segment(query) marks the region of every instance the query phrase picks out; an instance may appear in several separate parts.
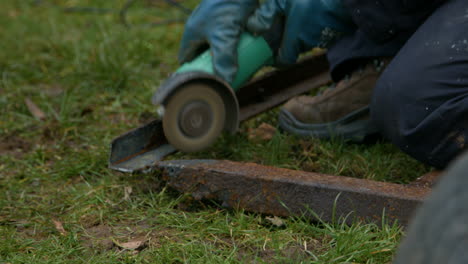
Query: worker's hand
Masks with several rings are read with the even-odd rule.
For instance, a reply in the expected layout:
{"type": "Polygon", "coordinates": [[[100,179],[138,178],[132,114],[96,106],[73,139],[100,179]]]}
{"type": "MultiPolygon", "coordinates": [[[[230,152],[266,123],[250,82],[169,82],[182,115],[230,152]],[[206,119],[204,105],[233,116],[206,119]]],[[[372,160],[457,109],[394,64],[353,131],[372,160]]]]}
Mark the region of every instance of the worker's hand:
{"type": "Polygon", "coordinates": [[[247,25],[247,29],[253,33],[259,35],[271,29],[277,18],[285,18],[284,29],[280,48],[276,60],[277,65],[288,65],[296,62],[299,54],[307,51],[314,47],[327,47],[331,42],[341,35],[353,30],[354,26],[346,8],[342,5],[341,0],[266,0],[255,12],[249,19],[247,25]]]}
{"type": "Polygon", "coordinates": [[[237,71],[237,46],[241,34],[248,18],[258,6],[258,0],[203,0],[193,12],[186,23],[179,53],[179,62],[184,63],[193,59],[209,46],[212,52],[214,69],[216,74],[228,82],[232,82],[237,71]]]}

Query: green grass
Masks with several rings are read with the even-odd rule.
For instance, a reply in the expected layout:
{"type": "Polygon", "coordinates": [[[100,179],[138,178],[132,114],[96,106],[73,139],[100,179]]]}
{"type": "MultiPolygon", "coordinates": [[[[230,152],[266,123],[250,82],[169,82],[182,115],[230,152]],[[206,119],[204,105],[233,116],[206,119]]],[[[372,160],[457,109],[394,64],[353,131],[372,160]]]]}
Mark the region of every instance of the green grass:
{"type": "MultiPolygon", "coordinates": [[[[119,8],[125,1],[72,0],[66,1],[42,1],[38,6],[31,1],[3,0],[0,6],[0,136],[0,263],[308,263],[388,263],[403,232],[396,226],[355,224],[348,226],[339,223],[311,223],[300,217],[282,219],[284,226],[274,226],[262,215],[223,209],[212,203],[202,203],[166,188],[156,175],[124,174],[109,170],[107,164],[109,145],[112,138],[151,119],[155,115],[150,99],[157,86],[177,67],[177,48],[183,28],[180,23],[157,27],[135,26],[128,28],[119,23],[118,13],[65,13],[62,7],[79,6],[94,6],[104,8],[119,8]],[[32,116],[24,103],[27,97],[46,113],[46,119],[41,121],[32,116]],[[118,245],[133,240],[145,242],[139,250],[122,249],[118,245]],[[65,232],[60,232],[54,221],[62,222],[65,232]]],[[[243,124],[240,133],[221,137],[212,148],[200,153],[176,155],[170,158],[210,158],[257,162],[268,165],[395,182],[408,182],[428,170],[387,143],[360,145],[336,141],[305,140],[278,133],[268,142],[249,138],[250,131],[264,122],[276,127],[276,111],[271,111],[243,124]]],[[[127,14],[133,25],[172,18],[184,19],[183,13],[162,3],[153,4],[149,1],[139,1],[127,14]]],[[[192,8],[197,1],[182,1],[192,8]]]]}

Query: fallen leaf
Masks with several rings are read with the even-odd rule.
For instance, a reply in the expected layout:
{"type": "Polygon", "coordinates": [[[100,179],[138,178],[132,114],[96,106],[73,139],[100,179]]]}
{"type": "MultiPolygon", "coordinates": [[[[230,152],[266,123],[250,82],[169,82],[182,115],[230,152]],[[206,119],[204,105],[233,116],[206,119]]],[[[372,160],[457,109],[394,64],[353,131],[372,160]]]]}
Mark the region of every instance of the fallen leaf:
{"type": "Polygon", "coordinates": [[[130,196],[132,192],[132,187],[130,186],[125,186],[124,189],[124,200],[126,201],[130,200],[130,196]]]}
{"type": "Polygon", "coordinates": [[[265,217],[265,219],[271,223],[273,225],[279,227],[285,226],[285,225],[284,221],[280,218],[276,216],[272,217],[267,217],[269,216],[265,217]]]}
{"type": "Polygon", "coordinates": [[[134,240],[123,243],[121,243],[115,240],[113,242],[119,247],[123,249],[130,250],[140,250],[146,247],[146,239],[136,239],[138,240],[134,240]]]}
{"type": "Polygon", "coordinates": [[[254,129],[249,129],[248,136],[249,140],[255,140],[266,141],[271,140],[276,132],[276,128],[267,123],[263,123],[254,129]]]}
{"type": "Polygon", "coordinates": [[[56,220],[52,220],[52,222],[53,222],[56,229],[61,235],[66,235],[67,232],[65,230],[63,226],[62,222],[56,220]]]}
{"type": "Polygon", "coordinates": [[[45,120],[46,118],[46,116],[44,112],[32,101],[28,98],[26,98],[25,101],[25,103],[30,113],[36,118],[40,120],[45,120]]]}

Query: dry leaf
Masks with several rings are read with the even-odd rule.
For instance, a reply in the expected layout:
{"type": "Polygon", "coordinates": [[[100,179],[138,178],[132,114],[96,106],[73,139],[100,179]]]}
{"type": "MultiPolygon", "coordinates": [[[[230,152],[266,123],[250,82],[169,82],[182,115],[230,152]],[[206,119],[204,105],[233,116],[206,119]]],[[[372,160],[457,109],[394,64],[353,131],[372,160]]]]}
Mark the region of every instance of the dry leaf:
{"type": "Polygon", "coordinates": [[[33,102],[28,98],[26,98],[25,101],[25,103],[30,113],[36,118],[40,120],[45,120],[46,118],[46,116],[44,112],[33,102]]]}
{"type": "Polygon", "coordinates": [[[136,240],[130,241],[124,243],[120,243],[114,240],[114,243],[119,247],[123,249],[132,250],[140,250],[146,247],[146,239],[140,239],[136,240]]]}
{"type": "Polygon", "coordinates": [[[124,200],[126,201],[130,200],[130,196],[132,192],[132,187],[130,186],[125,186],[124,189],[124,200]]]}
{"type": "Polygon", "coordinates": [[[63,226],[62,222],[56,220],[52,220],[57,231],[62,235],[66,235],[67,232],[65,230],[63,226]]]}
{"type": "Polygon", "coordinates": [[[267,217],[269,216],[265,217],[265,219],[271,223],[273,225],[279,227],[285,226],[285,225],[284,221],[280,218],[276,216],[272,217],[267,217]]]}
{"type": "Polygon", "coordinates": [[[251,140],[257,140],[266,141],[271,140],[276,132],[276,128],[266,123],[262,123],[260,126],[254,129],[250,129],[249,132],[248,138],[251,140]]]}

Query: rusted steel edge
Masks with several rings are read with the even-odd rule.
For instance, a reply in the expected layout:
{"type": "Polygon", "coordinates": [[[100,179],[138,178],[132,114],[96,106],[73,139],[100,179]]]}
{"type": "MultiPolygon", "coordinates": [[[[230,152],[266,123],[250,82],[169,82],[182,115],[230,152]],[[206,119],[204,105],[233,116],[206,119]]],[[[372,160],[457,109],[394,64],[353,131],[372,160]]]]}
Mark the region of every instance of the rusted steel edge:
{"type": "Polygon", "coordinates": [[[230,161],[210,160],[174,160],[158,162],[154,167],[161,170],[163,179],[173,188],[181,192],[189,193],[196,199],[213,199],[221,202],[223,206],[230,208],[241,208],[247,211],[280,216],[303,216],[314,219],[319,216],[322,221],[329,222],[340,217],[347,217],[346,221],[350,223],[356,219],[368,222],[381,223],[383,215],[390,225],[396,221],[403,226],[407,225],[415,209],[420,205],[431,190],[428,186],[417,186],[389,183],[339,176],[327,175],[265,166],[253,163],[243,163],[230,161]]]}

